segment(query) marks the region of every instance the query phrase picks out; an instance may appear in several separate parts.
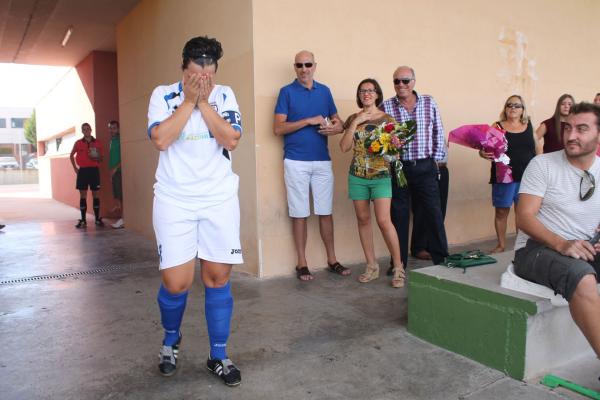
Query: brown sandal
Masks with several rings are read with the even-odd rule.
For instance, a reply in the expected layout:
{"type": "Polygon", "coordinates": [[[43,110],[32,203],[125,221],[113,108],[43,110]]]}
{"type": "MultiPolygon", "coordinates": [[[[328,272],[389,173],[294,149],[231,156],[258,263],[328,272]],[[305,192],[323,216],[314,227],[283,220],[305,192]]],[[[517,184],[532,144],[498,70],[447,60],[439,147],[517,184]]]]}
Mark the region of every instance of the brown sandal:
{"type": "Polygon", "coordinates": [[[333,264],[329,264],[328,262],[328,270],[333,273],[336,273],[342,276],[347,276],[351,275],[351,271],[350,268],[345,267],[338,262],[337,261],[333,264]],[[348,271],[347,273],[345,272],[348,271]]]}
{"type": "Polygon", "coordinates": [[[301,266],[303,267],[296,266],[296,274],[298,279],[302,281],[310,281],[314,279],[313,275],[310,272],[307,266],[301,266]],[[304,277],[310,277],[305,279],[304,278],[304,277]]]}

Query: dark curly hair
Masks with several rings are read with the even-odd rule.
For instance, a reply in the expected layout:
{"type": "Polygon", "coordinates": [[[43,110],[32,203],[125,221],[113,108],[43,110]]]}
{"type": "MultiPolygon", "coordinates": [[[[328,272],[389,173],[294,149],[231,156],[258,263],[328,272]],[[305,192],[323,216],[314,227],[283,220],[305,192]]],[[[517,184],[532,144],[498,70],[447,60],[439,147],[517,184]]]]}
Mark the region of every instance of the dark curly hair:
{"type": "Polygon", "coordinates": [[[575,104],[571,107],[570,113],[574,115],[585,113],[593,113],[596,118],[596,129],[600,132],[600,107],[599,105],[586,102],[583,102],[575,104]]]}
{"type": "Polygon", "coordinates": [[[362,85],[366,83],[369,83],[373,85],[376,93],[377,95],[376,104],[377,108],[383,101],[383,95],[382,90],[379,84],[375,79],[371,78],[367,78],[362,80],[359,84],[357,88],[356,95],[356,102],[359,108],[363,108],[363,104],[361,100],[360,99],[359,92],[362,85]]]}
{"type": "Polygon", "coordinates": [[[200,37],[195,37],[189,40],[185,45],[182,52],[182,69],[186,69],[191,61],[203,67],[207,65],[215,65],[215,70],[217,69],[218,65],[217,61],[222,57],[223,53],[221,43],[214,38],[209,38],[206,36],[198,36],[200,37]]]}

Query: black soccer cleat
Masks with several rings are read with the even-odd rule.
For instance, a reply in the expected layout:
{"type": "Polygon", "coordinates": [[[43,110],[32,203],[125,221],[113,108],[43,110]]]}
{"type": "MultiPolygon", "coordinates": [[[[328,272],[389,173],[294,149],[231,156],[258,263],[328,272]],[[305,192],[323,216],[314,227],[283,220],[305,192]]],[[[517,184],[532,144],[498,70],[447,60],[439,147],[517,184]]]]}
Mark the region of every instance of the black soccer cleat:
{"type": "Polygon", "coordinates": [[[171,346],[163,345],[159,354],[160,363],[159,364],[159,371],[163,376],[168,377],[174,375],[176,371],[177,360],[182,337],[181,338],[181,334],[179,338],[175,344],[171,346]]]}
{"type": "Polygon", "coordinates": [[[74,226],[79,229],[82,228],[86,228],[87,226],[87,224],[86,220],[80,219],[76,225],[74,226]]]}
{"type": "Polygon", "coordinates": [[[209,371],[216,375],[220,377],[227,386],[238,386],[241,382],[241,372],[235,366],[230,359],[217,360],[213,360],[209,358],[207,361],[207,367],[209,371]]]}

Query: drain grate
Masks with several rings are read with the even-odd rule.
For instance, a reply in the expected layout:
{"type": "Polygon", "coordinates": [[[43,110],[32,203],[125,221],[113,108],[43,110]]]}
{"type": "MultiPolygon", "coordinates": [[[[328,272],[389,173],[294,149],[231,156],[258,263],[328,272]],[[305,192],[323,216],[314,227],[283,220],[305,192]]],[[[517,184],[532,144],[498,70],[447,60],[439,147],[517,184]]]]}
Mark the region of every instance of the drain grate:
{"type": "Polygon", "coordinates": [[[128,266],[107,266],[84,271],[73,272],[69,273],[53,274],[42,275],[26,277],[3,281],[0,281],[0,285],[5,285],[40,281],[57,280],[74,277],[81,276],[89,275],[93,275],[112,272],[119,271],[131,270],[132,268],[128,266]]]}

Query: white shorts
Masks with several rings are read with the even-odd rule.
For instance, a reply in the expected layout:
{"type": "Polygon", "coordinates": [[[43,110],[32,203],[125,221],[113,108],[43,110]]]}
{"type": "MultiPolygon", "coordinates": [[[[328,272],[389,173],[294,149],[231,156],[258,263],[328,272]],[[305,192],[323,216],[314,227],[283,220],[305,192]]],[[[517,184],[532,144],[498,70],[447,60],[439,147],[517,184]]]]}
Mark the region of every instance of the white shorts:
{"type": "Polygon", "coordinates": [[[301,161],[284,159],[284,175],[287,192],[287,196],[289,212],[289,216],[293,218],[304,218],[310,216],[310,209],[309,192],[312,191],[314,214],[319,215],[332,215],[334,179],[331,161],[301,161]]]}
{"type": "Polygon", "coordinates": [[[192,211],[184,209],[154,198],[153,211],[153,222],[160,261],[160,270],[180,265],[197,257],[208,261],[227,264],[239,264],[243,262],[239,231],[240,222],[239,201],[237,196],[234,196],[222,203],[213,206],[192,211]]]}

